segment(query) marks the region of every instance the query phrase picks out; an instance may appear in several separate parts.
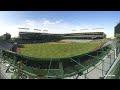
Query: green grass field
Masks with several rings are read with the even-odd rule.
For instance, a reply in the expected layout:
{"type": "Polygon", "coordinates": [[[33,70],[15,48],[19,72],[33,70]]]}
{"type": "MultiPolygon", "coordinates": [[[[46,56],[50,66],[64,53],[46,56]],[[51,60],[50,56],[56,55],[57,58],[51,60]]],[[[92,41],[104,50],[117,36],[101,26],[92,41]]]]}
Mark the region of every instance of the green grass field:
{"type": "Polygon", "coordinates": [[[20,48],[20,54],[32,57],[41,58],[61,58],[74,56],[86,53],[90,51],[94,50],[100,46],[100,43],[93,43],[87,42],[89,43],[73,43],[57,44],[42,43],[36,44],[20,44],[23,45],[23,48],[20,48]]]}

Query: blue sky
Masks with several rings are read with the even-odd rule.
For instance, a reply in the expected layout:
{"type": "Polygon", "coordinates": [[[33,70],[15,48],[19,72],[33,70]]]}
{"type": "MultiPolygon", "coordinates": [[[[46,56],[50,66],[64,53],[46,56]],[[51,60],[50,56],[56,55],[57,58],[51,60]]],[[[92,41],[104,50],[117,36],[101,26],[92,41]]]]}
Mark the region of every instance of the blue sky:
{"type": "Polygon", "coordinates": [[[114,28],[120,20],[120,11],[0,11],[0,35],[6,32],[11,33],[13,37],[16,36],[18,36],[18,32],[21,31],[17,28],[22,27],[26,27],[30,28],[30,31],[33,31],[34,28],[38,28],[42,30],[47,29],[49,33],[68,33],[73,31],[71,30],[76,30],[76,32],[80,32],[80,29],[87,28],[88,28],[88,31],[92,31],[92,28],[105,28],[101,30],[95,30],[98,31],[104,31],[107,35],[108,37],[112,37],[114,34],[114,28]]]}

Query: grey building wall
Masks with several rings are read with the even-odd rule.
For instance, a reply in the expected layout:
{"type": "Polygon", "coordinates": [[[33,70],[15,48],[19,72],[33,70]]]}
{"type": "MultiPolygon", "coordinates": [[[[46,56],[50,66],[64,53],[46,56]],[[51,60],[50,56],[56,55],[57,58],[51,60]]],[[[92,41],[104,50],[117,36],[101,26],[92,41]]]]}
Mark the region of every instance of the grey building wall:
{"type": "Polygon", "coordinates": [[[114,29],[115,29],[114,34],[114,35],[116,38],[120,37],[120,23],[116,25],[114,29]]]}

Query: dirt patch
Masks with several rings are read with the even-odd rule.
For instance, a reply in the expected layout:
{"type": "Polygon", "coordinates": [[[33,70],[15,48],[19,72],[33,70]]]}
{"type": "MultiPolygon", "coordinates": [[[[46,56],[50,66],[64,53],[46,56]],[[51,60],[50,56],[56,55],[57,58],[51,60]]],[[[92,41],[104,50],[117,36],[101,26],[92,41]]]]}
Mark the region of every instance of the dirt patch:
{"type": "Polygon", "coordinates": [[[104,43],[102,42],[95,42],[98,44],[104,43]]]}
{"type": "Polygon", "coordinates": [[[70,42],[48,42],[48,44],[68,44],[70,42]]]}
{"type": "Polygon", "coordinates": [[[101,41],[97,42],[92,42],[98,44],[102,44],[104,42],[99,42],[101,41]]]}

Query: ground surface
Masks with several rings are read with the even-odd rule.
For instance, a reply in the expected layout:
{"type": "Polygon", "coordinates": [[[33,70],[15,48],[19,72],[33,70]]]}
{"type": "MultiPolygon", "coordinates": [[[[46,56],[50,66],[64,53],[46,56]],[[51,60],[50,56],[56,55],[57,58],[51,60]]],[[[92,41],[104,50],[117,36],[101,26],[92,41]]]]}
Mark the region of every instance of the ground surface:
{"type": "Polygon", "coordinates": [[[30,44],[22,44],[23,46],[23,48],[20,48],[20,54],[33,57],[42,58],[58,58],[69,57],[78,55],[83,54],[96,49],[97,47],[98,49],[101,45],[101,42],[95,42],[97,43],[93,42],[88,42],[84,43],[70,42],[72,43],[68,42],[48,42],[50,43],[46,43],[30,44]]]}

